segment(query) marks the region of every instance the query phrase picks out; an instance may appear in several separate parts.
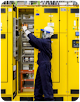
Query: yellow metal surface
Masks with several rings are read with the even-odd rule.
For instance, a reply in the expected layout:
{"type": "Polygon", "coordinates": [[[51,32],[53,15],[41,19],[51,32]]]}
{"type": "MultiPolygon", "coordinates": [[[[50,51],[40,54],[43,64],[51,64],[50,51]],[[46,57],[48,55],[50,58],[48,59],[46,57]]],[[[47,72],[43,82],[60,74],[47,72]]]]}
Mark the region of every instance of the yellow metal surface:
{"type": "Polygon", "coordinates": [[[58,11],[57,13],[51,13],[48,15],[52,15],[51,20],[52,20],[51,23],[54,23],[54,32],[57,33],[59,32],[59,12],[60,14],[59,7],[52,7],[52,9],[57,9],[58,11]]]}
{"type": "Polygon", "coordinates": [[[8,51],[8,42],[7,38],[8,40],[7,29],[7,7],[2,8],[4,7],[0,7],[3,9],[5,9],[5,13],[0,13],[0,27],[1,31],[0,29],[0,35],[3,34],[1,35],[5,34],[5,38],[3,38],[1,39],[0,37],[0,83],[7,83],[8,79],[8,61],[7,57],[8,51]],[[2,75],[4,74],[5,76],[2,75]],[[2,77],[3,76],[3,79],[2,77]]]}
{"type": "Polygon", "coordinates": [[[12,7],[8,7],[8,33],[12,33],[12,29],[13,25],[12,26],[13,22],[12,24],[13,18],[13,8],[12,7]]]}
{"type": "Polygon", "coordinates": [[[52,82],[56,83],[60,81],[59,78],[60,74],[59,63],[59,49],[60,51],[59,46],[59,33],[57,33],[58,35],[58,39],[51,39],[52,43],[51,42],[52,50],[52,54],[51,67],[51,74],[52,82]],[[54,51],[54,49],[55,49],[55,50],[54,51]],[[58,60],[55,60],[56,59],[58,60]]]}
{"type": "MultiPolygon", "coordinates": [[[[65,33],[64,34],[62,33],[60,34],[60,49],[59,48],[60,56],[59,56],[59,60],[60,62],[59,63],[60,63],[58,70],[59,70],[59,75],[54,74],[54,73],[56,73],[57,70],[56,69],[55,67],[56,67],[57,63],[56,64],[53,64],[53,67],[52,68],[54,69],[52,70],[54,72],[53,74],[51,73],[52,74],[52,79],[55,79],[56,80],[56,78],[58,78],[58,76],[59,76],[59,82],[55,82],[53,81],[53,89],[58,89],[58,95],[67,95],[67,34],[65,33]],[[55,72],[54,71],[55,71],[55,72]],[[54,75],[55,75],[55,76],[54,75]]],[[[53,41],[54,44],[54,41],[53,41]]],[[[58,55],[56,54],[56,55],[58,55]]],[[[55,45],[56,46],[56,45],[55,45]]],[[[54,92],[54,91],[53,91],[54,92]]]]}
{"type": "Polygon", "coordinates": [[[35,19],[34,24],[35,26],[34,31],[36,32],[40,32],[40,29],[44,29],[44,27],[46,27],[50,21],[50,16],[49,18],[50,13],[44,13],[44,8],[43,7],[41,8],[36,7],[34,10],[34,15],[35,19]],[[38,13],[39,13],[39,16],[35,15],[38,13]],[[40,19],[42,20],[39,20],[40,19]]]}
{"type": "Polygon", "coordinates": [[[67,94],[71,94],[71,89],[75,90],[79,90],[79,64],[77,60],[77,48],[72,48],[72,40],[76,40],[77,38],[77,36],[75,36],[75,32],[77,31],[77,23],[78,25],[77,19],[79,18],[77,18],[75,13],[70,13],[71,9],[72,8],[77,9],[77,7],[69,7],[68,10],[68,91],[69,93],[67,94]]]}
{"type": "Polygon", "coordinates": [[[13,66],[16,65],[15,60],[13,57],[13,28],[12,23],[13,25],[13,16],[14,15],[15,18],[15,13],[13,15],[13,10],[12,5],[10,6],[12,7],[1,7],[1,9],[5,8],[6,13],[1,13],[2,30],[2,34],[5,34],[5,38],[3,39],[1,39],[1,89],[5,89],[5,93],[0,96],[5,97],[13,97],[13,93],[16,89],[15,83],[16,85],[16,80],[13,80],[13,66]]]}
{"type": "Polygon", "coordinates": [[[59,11],[60,9],[60,32],[63,32],[61,33],[66,32],[67,34],[67,24],[68,26],[67,19],[67,9],[69,8],[65,7],[60,7],[59,11]]]}
{"type": "MultiPolygon", "coordinates": [[[[7,61],[8,63],[7,54],[8,54],[7,51],[7,46],[8,48],[7,43],[7,33],[5,33],[5,38],[1,39],[1,83],[7,83],[8,79],[8,73],[7,70],[8,72],[7,68],[8,66],[7,61]],[[4,78],[4,76],[5,76],[5,77],[4,78]]],[[[4,34],[4,33],[3,32],[3,34],[4,34]]]]}

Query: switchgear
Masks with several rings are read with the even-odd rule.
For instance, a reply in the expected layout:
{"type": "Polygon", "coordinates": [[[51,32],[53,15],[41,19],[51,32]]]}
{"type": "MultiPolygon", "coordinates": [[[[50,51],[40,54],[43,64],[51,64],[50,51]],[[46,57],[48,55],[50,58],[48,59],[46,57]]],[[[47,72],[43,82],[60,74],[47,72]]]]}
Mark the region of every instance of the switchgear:
{"type": "Polygon", "coordinates": [[[11,99],[12,100],[20,101],[21,100],[34,100],[34,93],[36,74],[38,66],[37,62],[38,58],[38,54],[39,50],[31,46],[29,42],[26,39],[22,30],[22,26],[27,26],[28,30],[34,35],[38,38],[41,38],[41,34],[44,29],[44,27],[48,26],[52,27],[54,31],[54,35],[52,35],[51,40],[52,55],[51,64],[51,76],[53,87],[53,91],[55,100],[65,101],[69,100],[74,100],[75,96],[77,99],[79,96],[79,7],[77,6],[53,6],[49,7],[48,5],[40,6],[19,6],[15,7],[15,10],[13,9],[14,7],[10,5],[4,7],[4,4],[2,8],[1,6],[1,93],[2,97],[7,97],[11,99]],[[16,16],[17,13],[17,18],[16,16]]]}

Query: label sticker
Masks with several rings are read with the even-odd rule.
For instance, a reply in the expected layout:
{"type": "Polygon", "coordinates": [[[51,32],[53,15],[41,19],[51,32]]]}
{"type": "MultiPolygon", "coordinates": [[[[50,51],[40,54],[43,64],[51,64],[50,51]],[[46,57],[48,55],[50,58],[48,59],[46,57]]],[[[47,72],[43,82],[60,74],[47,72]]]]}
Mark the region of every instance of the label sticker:
{"type": "Polygon", "coordinates": [[[13,71],[16,71],[16,65],[13,66],[13,71]]]}
{"type": "Polygon", "coordinates": [[[75,13],[75,17],[79,17],[79,13],[75,13]]]}
{"type": "Polygon", "coordinates": [[[48,26],[54,26],[54,23],[48,23],[48,26]]]}
{"type": "Polygon", "coordinates": [[[12,8],[9,8],[8,11],[11,12],[12,12],[12,8]]]}
{"type": "Polygon", "coordinates": [[[2,22],[0,25],[2,28],[2,22]]]}
{"type": "Polygon", "coordinates": [[[66,8],[61,8],[61,11],[67,11],[66,8]]]}
{"type": "Polygon", "coordinates": [[[74,20],[74,26],[76,26],[76,20],[74,20]]]}
{"type": "Polygon", "coordinates": [[[41,14],[37,13],[35,14],[38,16],[41,14]]]}
{"type": "Polygon", "coordinates": [[[53,17],[53,15],[49,15],[49,17],[53,17]]]}

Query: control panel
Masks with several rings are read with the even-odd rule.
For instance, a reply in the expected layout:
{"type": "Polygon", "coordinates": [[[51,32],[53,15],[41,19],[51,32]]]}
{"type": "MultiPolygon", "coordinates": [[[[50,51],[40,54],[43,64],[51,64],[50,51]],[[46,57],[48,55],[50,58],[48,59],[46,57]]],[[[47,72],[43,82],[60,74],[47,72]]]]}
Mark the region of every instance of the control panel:
{"type": "Polygon", "coordinates": [[[72,40],[72,47],[75,48],[79,48],[79,40],[72,40]]]}

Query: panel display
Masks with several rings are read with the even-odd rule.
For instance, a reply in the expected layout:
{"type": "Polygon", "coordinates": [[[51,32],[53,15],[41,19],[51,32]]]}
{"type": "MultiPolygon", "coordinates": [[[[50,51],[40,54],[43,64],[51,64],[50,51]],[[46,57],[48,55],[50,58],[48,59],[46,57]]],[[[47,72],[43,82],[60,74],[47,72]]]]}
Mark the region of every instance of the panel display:
{"type": "Polygon", "coordinates": [[[79,40],[72,40],[72,47],[75,48],[79,48],[79,40]]]}

